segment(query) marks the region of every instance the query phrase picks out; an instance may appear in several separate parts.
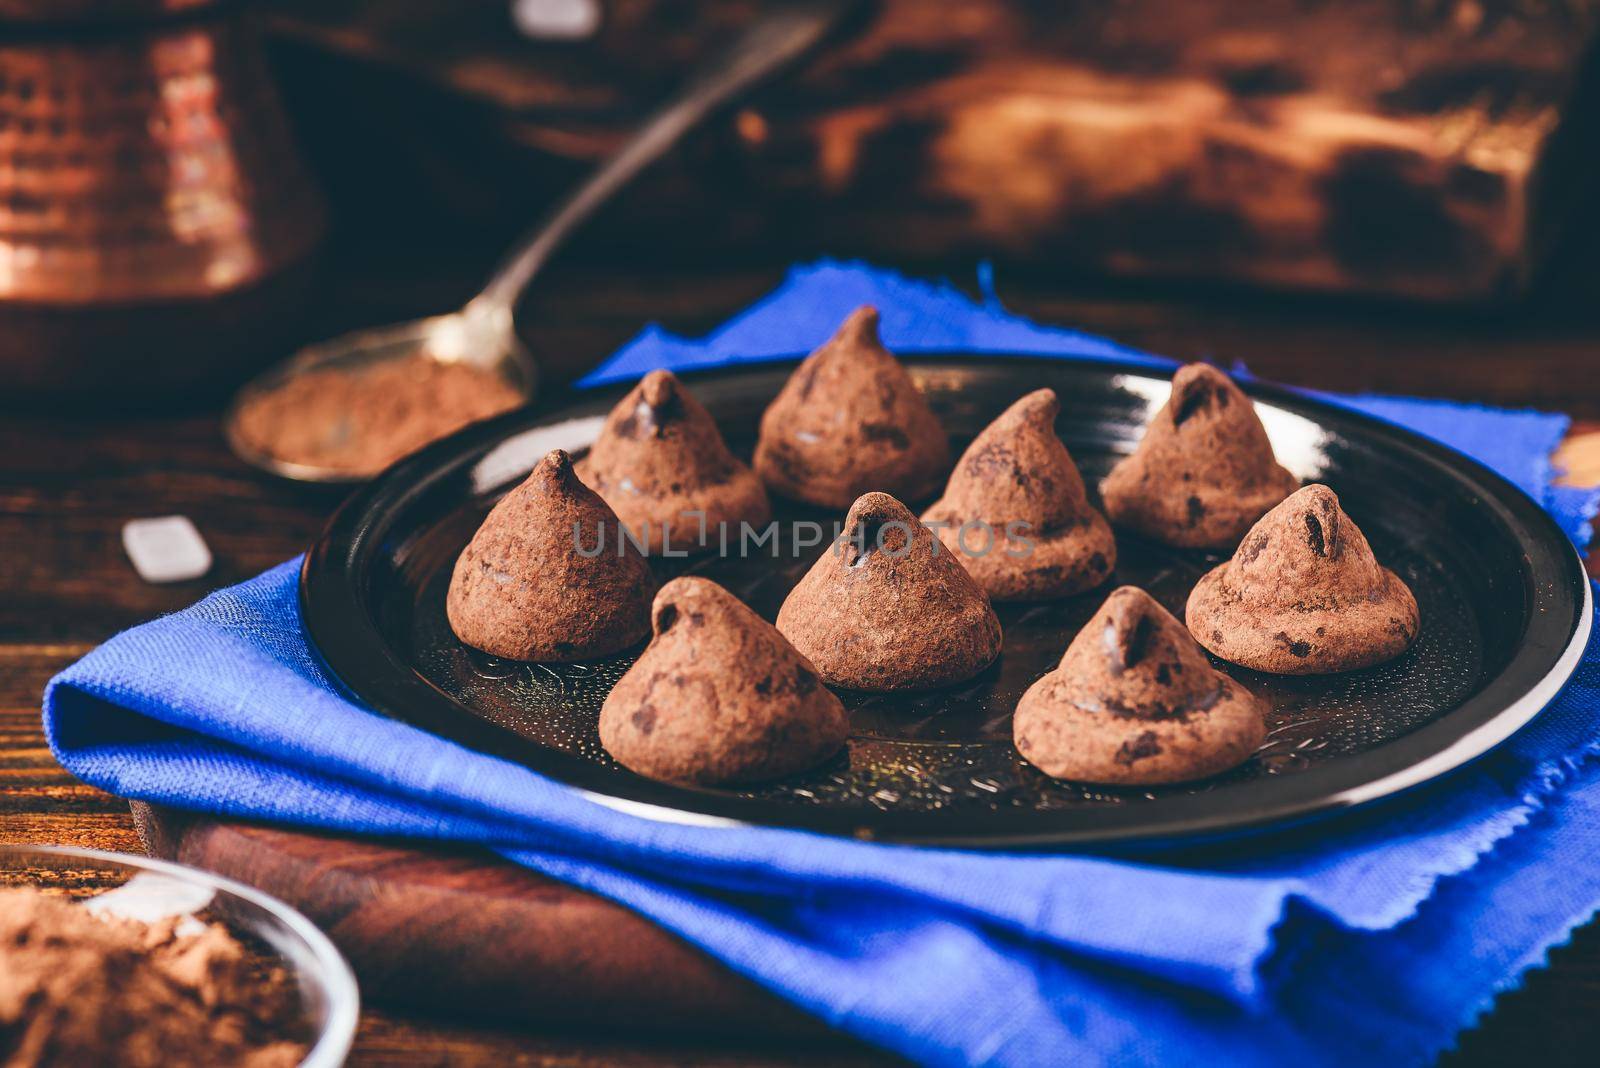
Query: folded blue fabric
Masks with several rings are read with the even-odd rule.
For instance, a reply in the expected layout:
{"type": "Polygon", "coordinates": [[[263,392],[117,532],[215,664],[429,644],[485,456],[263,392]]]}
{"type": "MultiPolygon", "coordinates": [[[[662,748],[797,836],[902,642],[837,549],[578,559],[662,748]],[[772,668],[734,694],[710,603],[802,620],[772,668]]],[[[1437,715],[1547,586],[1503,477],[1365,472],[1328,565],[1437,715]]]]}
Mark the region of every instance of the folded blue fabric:
{"type": "MultiPolygon", "coordinates": [[[[1003,1065],[1194,1062],[1338,1064],[1359,1056],[1409,1064],[1427,1061],[1600,903],[1600,761],[1594,761],[1600,654],[1590,653],[1570,688],[1527,729],[1435,790],[1372,809],[1361,820],[1305,829],[1298,847],[1175,865],[1066,856],[993,855],[868,844],[769,829],[688,827],[636,818],[590,803],[557,783],[374,714],[339,695],[309,649],[298,617],[295,561],[183,611],[119,635],[53,680],[44,697],[44,725],[57,758],[83,780],[132,798],[319,827],[485,844],[521,864],[628,905],[814,1014],[866,1040],[926,1063],[1003,1065]]],[[[900,350],[968,349],[1166,362],[1083,334],[1036,326],[958,292],[856,265],[825,263],[796,270],[778,291],[701,342],[648,330],[589,380],[626,379],[654,366],[701,367],[794,354],[819,343],[855,304],[878,304],[888,344],[900,350]]],[[[1596,497],[1550,487],[1549,453],[1567,426],[1561,417],[1368,397],[1349,403],[1432,434],[1487,462],[1538,499],[1581,540],[1596,497]]]]}

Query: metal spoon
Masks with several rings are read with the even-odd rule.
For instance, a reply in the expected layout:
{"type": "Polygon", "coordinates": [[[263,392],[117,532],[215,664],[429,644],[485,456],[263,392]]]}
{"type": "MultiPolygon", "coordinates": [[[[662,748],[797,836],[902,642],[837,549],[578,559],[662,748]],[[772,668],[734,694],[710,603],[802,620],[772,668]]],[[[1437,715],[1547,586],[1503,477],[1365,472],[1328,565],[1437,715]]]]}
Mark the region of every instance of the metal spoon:
{"type": "Polygon", "coordinates": [[[537,363],[518,338],[513,321],[515,305],[522,292],[564,242],[606,202],[707,117],[807,53],[829,34],[856,3],[851,0],[803,0],[770,8],[734,42],[731,49],[657,111],[644,125],[514,248],[479,293],[457,312],[348,333],[307,347],[242,387],[225,417],[224,428],[230,447],[242,460],[271,473],[297,481],[329,483],[364,481],[347,471],[281,460],[259,450],[238,433],[240,409],[249,399],[279,387],[297,375],[326,368],[366,366],[379,361],[424,356],[447,362],[463,361],[498,372],[531,399],[537,382],[537,363]]]}

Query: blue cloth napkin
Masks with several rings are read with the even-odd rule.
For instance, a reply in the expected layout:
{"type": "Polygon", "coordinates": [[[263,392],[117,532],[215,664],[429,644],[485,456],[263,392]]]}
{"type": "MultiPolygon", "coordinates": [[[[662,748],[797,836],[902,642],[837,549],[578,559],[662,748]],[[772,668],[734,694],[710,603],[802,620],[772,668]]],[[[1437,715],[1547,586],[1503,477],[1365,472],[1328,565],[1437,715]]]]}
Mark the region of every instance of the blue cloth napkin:
{"type": "MultiPolygon", "coordinates": [[[[1600,761],[1594,761],[1600,656],[1591,652],[1568,690],[1526,730],[1437,789],[1368,811],[1361,820],[1307,828],[1295,847],[1178,864],[1059,856],[996,855],[868,844],[771,829],[689,827],[637,818],[599,806],[540,776],[374,714],[340,696],[323,673],[299,625],[294,561],[181,612],[122,633],[54,679],[44,697],[44,725],[57,759],[83,780],[131,798],[324,828],[486,844],[515,862],[628,905],[813,1014],[868,1041],[929,1064],[1165,1063],[1338,1064],[1360,1057],[1405,1064],[1427,1062],[1600,904],[1600,761]]],[[[887,343],[903,351],[959,348],[1167,362],[1076,332],[1037,326],[955,291],[856,265],[824,263],[796,270],[775,293],[700,342],[648,330],[589,379],[607,382],[659,366],[699,367],[792,354],[815,345],[859,302],[880,306],[887,343]]],[[[1367,397],[1350,403],[1432,434],[1486,461],[1544,503],[1576,538],[1586,538],[1595,495],[1552,490],[1548,454],[1567,426],[1561,417],[1367,397]]]]}

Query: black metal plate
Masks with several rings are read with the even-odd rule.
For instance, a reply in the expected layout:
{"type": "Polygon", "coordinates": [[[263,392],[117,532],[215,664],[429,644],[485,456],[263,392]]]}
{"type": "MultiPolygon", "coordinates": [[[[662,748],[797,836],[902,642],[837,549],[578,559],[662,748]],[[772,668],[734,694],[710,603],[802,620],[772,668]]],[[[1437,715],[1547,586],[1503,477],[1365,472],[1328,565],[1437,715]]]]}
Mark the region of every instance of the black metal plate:
{"type": "MultiPolygon", "coordinates": [[[[1257,827],[1371,800],[1437,776],[1487,750],[1537,713],[1573,671],[1589,630],[1588,584],[1571,544],[1539,507],[1481,465],[1401,429],[1281,389],[1251,387],[1280,459],[1301,477],[1331,484],[1380,557],[1413,587],[1422,609],[1422,634],[1413,649],[1389,665],[1336,676],[1289,679],[1224,667],[1272,703],[1268,744],[1243,768],[1205,783],[1149,790],[1115,790],[1055,782],[1021,761],[1010,744],[1010,711],[1028,685],[1051,667],[1112,586],[1050,604],[999,606],[1006,641],[1000,662],[968,685],[923,695],[844,695],[855,728],[847,752],[815,772],[754,789],[724,790],[668,786],[641,779],[614,764],[600,747],[595,723],[605,695],[638,651],[583,665],[531,665],[494,660],[459,644],[442,612],[450,566],[494,500],[552,447],[582,451],[621,387],[583,396],[560,411],[513,413],[433,446],[362,489],[340,510],[306,560],[300,591],[307,630],[336,679],[377,710],[524,764],[614,803],[654,806],[662,818],[742,821],[888,839],[1014,847],[1167,840],[1257,827]]],[[[1064,402],[1058,429],[1091,484],[1136,443],[1148,415],[1166,399],[1167,376],[1147,368],[1035,358],[950,356],[906,360],[960,447],[1024,391],[1051,385],[1064,402]]],[[[794,559],[781,544],[777,556],[661,561],[661,575],[697,572],[724,584],[769,619],[819,549],[794,559]]],[[[747,455],[760,414],[794,364],[686,376],[735,447],[747,455]]],[[[1160,546],[1120,533],[1116,584],[1140,584],[1180,616],[1193,581],[1219,557],[1160,546]]],[[[834,522],[838,515],[779,504],[779,518],[834,522]]]]}

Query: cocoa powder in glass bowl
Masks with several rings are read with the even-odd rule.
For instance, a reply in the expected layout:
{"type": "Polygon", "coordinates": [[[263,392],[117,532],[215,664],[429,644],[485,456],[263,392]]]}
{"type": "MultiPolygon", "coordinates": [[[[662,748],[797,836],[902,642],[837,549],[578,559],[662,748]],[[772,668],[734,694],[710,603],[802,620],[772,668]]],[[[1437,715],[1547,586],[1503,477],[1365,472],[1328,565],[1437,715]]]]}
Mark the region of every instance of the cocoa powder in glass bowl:
{"type": "Polygon", "coordinates": [[[246,1068],[294,1068],[309,1048],[288,978],[280,968],[260,965],[222,925],[170,917],[153,923],[98,915],[66,899],[26,888],[0,890],[0,1044],[6,1068],[27,1068],[71,1064],[115,1064],[135,1068],[176,1063],[236,1065],[246,1068]]]}
{"type": "Polygon", "coordinates": [[[353,974],[325,935],[288,906],[252,888],[191,868],[137,856],[68,847],[0,845],[0,1068],[52,1068],[93,1064],[141,1068],[179,1064],[251,1068],[338,1068],[349,1052],[358,1017],[359,997],[353,974]]]}

